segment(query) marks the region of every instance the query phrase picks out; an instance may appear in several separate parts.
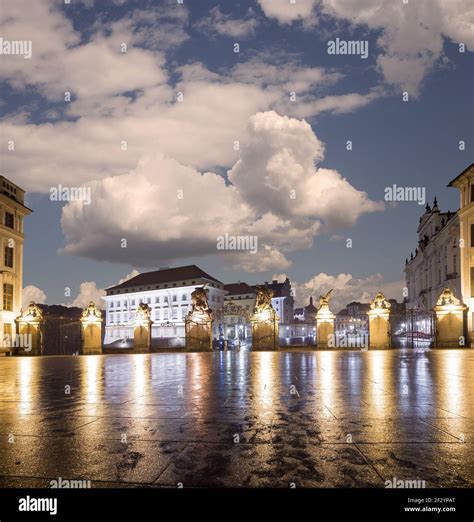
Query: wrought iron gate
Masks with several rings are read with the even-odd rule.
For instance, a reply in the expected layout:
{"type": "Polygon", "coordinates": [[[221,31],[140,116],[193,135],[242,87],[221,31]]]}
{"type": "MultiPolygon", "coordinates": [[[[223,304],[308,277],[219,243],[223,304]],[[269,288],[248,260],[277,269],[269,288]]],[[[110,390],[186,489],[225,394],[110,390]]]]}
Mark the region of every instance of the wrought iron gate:
{"type": "Polygon", "coordinates": [[[405,313],[399,314],[390,314],[391,336],[391,346],[394,348],[430,348],[434,346],[436,334],[436,318],[434,312],[420,309],[408,309],[405,313]]]}

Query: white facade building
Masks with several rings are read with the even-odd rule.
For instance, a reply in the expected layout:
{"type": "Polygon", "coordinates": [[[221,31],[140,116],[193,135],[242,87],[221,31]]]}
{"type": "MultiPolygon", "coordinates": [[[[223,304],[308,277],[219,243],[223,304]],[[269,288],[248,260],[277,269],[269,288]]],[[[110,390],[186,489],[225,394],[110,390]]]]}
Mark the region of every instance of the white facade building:
{"type": "Polygon", "coordinates": [[[8,338],[12,339],[16,334],[16,326],[15,319],[20,315],[22,307],[23,272],[24,218],[32,212],[24,203],[25,191],[4,177],[0,175],[0,244],[1,248],[0,267],[0,353],[10,351],[9,342],[5,347],[4,340],[8,338]]]}
{"type": "Polygon", "coordinates": [[[427,204],[425,214],[421,217],[417,232],[419,240],[415,253],[406,260],[405,271],[408,294],[406,300],[407,308],[425,310],[432,310],[445,287],[450,287],[457,297],[461,295],[460,263],[459,246],[460,231],[458,214],[454,212],[440,212],[436,199],[432,208],[427,204]]]}
{"type": "Polygon", "coordinates": [[[152,345],[164,347],[173,346],[185,346],[185,317],[191,309],[192,302],[191,295],[194,290],[205,285],[208,291],[209,306],[214,313],[213,334],[214,338],[218,338],[223,329],[222,316],[225,292],[223,283],[206,273],[194,264],[185,267],[169,268],[140,274],[129,280],[106,290],[106,319],[104,344],[129,345],[133,340],[133,327],[137,308],[140,303],[148,304],[151,308],[152,330],[152,345]]]}

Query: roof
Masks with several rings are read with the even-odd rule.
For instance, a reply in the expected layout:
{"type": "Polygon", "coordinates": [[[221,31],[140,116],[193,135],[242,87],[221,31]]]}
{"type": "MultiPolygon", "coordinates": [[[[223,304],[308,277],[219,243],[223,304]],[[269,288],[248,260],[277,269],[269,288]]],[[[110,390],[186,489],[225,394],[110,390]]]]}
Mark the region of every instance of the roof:
{"type": "Polygon", "coordinates": [[[273,292],[273,297],[286,297],[284,291],[288,284],[289,284],[289,280],[285,280],[285,281],[281,283],[275,282],[270,283],[266,282],[265,283],[264,285],[253,285],[252,288],[256,291],[257,286],[261,287],[262,286],[271,289],[273,292]]]}
{"type": "Polygon", "coordinates": [[[457,186],[455,184],[455,183],[470,170],[473,169],[473,174],[474,172],[474,163],[472,163],[465,169],[455,178],[446,186],[451,187],[457,186]]]}
{"type": "Polygon", "coordinates": [[[108,288],[107,291],[112,290],[116,290],[140,286],[151,285],[155,285],[165,283],[182,281],[195,278],[207,279],[222,284],[222,282],[211,276],[195,265],[189,265],[187,266],[157,270],[157,271],[142,273],[118,285],[108,288]]]}
{"type": "Polygon", "coordinates": [[[255,289],[250,286],[246,283],[242,282],[226,284],[225,283],[224,290],[225,290],[229,293],[226,295],[236,295],[251,294],[255,294],[255,289]]]}

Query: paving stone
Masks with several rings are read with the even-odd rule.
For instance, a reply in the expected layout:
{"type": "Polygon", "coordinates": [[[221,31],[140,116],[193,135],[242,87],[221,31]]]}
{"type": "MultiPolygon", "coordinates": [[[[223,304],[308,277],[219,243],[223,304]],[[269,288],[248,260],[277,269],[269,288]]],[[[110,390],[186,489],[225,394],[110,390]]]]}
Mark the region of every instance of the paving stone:
{"type": "Polygon", "coordinates": [[[193,354],[179,353],[74,357],[0,358],[0,487],[47,487],[52,478],[91,480],[92,487],[176,487],[181,481],[185,487],[285,487],[383,487],[387,479],[425,480],[428,487],[472,487],[474,480],[474,391],[471,384],[474,371],[474,350],[444,350],[336,351],[209,353],[193,354]]]}

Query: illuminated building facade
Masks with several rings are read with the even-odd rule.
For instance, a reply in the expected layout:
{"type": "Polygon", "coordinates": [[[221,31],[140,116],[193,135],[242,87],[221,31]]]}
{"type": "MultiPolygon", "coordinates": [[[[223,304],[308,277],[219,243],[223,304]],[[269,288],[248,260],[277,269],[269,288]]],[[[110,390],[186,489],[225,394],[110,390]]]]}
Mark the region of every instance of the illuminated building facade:
{"type": "MultiPolygon", "coordinates": [[[[1,247],[0,276],[0,339],[4,340],[6,336],[13,336],[17,334],[15,320],[21,313],[22,304],[23,270],[24,219],[32,211],[24,205],[25,191],[4,177],[0,175],[0,243],[1,247]]],[[[0,352],[7,351],[0,342],[0,352]]]]}
{"type": "Polygon", "coordinates": [[[474,343],[474,164],[473,163],[450,182],[448,186],[458,188],[460,193],[460,208],[457,215],[459,226],[458,252],[460,277],[458,287],[453,291],[456,297],[462,299],[462,302],[468,307],[467,316],[467,328],[468,342],[474,343]]]}
{"type": "Polygon", "coordinates": [[[350,302],[347,307],[336,314],[335,321],[335,331],[336,335],[345,337],[356,336],[361,336],[368,335],[369,331],[369,320],[368,313],[370,309],[370,303],[350,302]]]}
{"type": "Polygon", "coordinates": [[[436,304],[438,299],[444,288],[449,287],[456,295],[460,295],[461,287],[459,241],[460,236],[459,217],[455,212],[440,212],[435,198],[433,206],[427,204],[424,215],[420,219],[418,230],[418,246],[413,254],[406,260],[405,267],[406,284],[408,291],[408,295],[406,299],[407,308],[431,311],[436,304]]]}
{"type": "Polygon", "coordinates": [[[133,327],[138,307],[141,303],[146,304],[151,308],[152,332],[152,343],[158,346],[184,346],[185,330],[185,317],[191,309],[192,302],[191,293],[196,289],[205,285],[208,291],[209,304],[214,314],[213,337],[218,338],[223,329],[222,315],[225,292],[223,283],[194,265],[180,267],[163,269],[151,272],[143,273],[133,278],[106,290],[106,319],[104,344],[131,345],[134,336],[133,327]]]}

